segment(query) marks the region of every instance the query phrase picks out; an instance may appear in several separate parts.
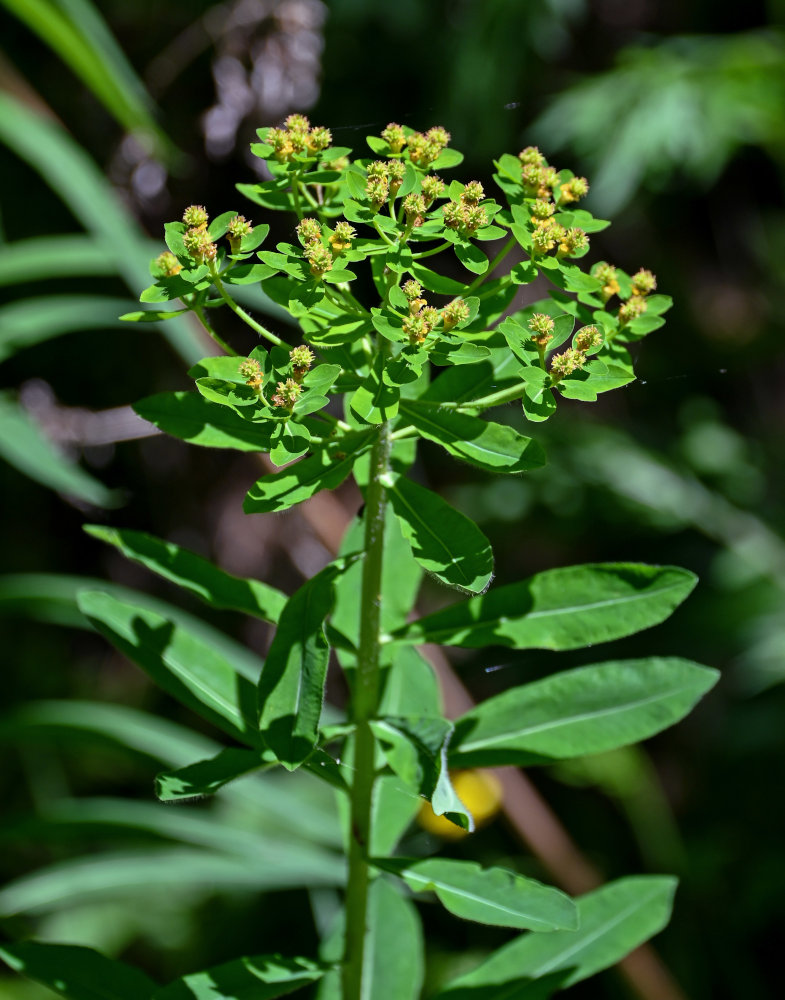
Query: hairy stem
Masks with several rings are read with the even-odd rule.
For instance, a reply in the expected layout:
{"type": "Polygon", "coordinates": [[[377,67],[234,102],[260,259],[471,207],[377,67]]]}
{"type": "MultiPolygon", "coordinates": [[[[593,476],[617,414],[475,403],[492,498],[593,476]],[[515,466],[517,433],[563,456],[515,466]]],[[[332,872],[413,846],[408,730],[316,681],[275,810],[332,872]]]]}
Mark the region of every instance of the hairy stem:
{"type": "Polygon", "coordinates": [[[375,775],[375,742],[369,723],[376,713],[379,699],[379,671],[381,591],[384,531],[387,499],[384,480],[389,468],[390,442],[389,423],[383,423],[371,454],[369,482],[366,491],[364,560],[361,595],[359,650],[352,695],[352,716],[356,725],[354,771],[351,793],[351,813],[348,881],[345,906],[346,918],[345,951],[343,973],[343,1000],[361,1000],[363,993],[363,973],[369,879],[368,851],[370,846],[372,798],[375,775]]]}
{"type": "Polygon", "coordinates": [[[211,338],[228,354],[233,356],[237,356],[237,352],[218,335],[207,318],[201,306],[196,305],[191,307],[211,338]]]}

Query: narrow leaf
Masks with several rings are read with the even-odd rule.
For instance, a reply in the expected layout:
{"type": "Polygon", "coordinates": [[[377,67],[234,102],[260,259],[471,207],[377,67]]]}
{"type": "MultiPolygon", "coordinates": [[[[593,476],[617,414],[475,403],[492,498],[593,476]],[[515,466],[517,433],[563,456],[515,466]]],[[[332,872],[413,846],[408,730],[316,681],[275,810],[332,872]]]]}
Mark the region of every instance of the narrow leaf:
{"type": "Polygon", "coordinates": [[[157,985],[142,971],[122,962],[111,960],[93,949],[79,946],[43,943],[31,941],[0,944],[0,958],[13,970],[45,986],[69,1000],[151,1000],[157,985]]]}
{"type": "Polygon", "coordinates": [[[522,766],[599,753],[643,740],[682,719],[719,678],[718,672],[683,659],[654,657],[640,660],[614,661],[567,671],[506,691],[483,702],[458,721],[450,749],[450,766],[465,767],[511,764],[522,766]]]}
{"type": "Polygon", "coordinates": [[[234,960],[202,972],[187,975],[154,993],[152,1000],[270,1000],[283,996],[319,980],[327,970],[328,966],[301,958],[287,959],[277,955],[268,955],[234,960]]]}
{"type": "Polygon", "coordinates": [[[169,802],[215,794],[221,787],[241,776],[264,766],[265,762],[258,751],[235,748],[224,748],[217,756],[191,764],[173,771],[159,773],[155,780],[155,793],[159,800],[169,802]]]}
{"type": "Polygon", "coordinates": [[[416,484],[400,475],[388,490],[388,496],[405,538],[411,546],[414,557],[426,571],[434,575],[445,584],[470,593],[481,593],[489,585],[493,572],[493,555],[489,542],[474,522],[451,506],[437,494],[416,484]]]}
{"type": "Polygon", "coordinates": [[[223,655],[170,620],[136,605],[122,602],[105,593],[86,590],[79,595],[79,607],[96,629],[170,694],[208,719],[241,742],[253,746],[258,744],[258,735],[255,723],[255,688],[250,681],[239,675],[223,655]]]}
{"type": "Polygon", "coordinates": [[[689,595],[698,580],[693,573],[679,568],[610,563],[568,567],[547,571],[523,581],[496,589],[408,624],[393,633],[393,639],[416,643],[431,642],[476,648],[488,645],[501,645],[519,649],[536,648],[559,650],[576,649],[619,638],[660,623],[689,595]]]}
{"type": "Polygon", "coordinates": [[[290,770],[295,769],[310,755],[317,743],[329,654],[329,647],[324,630],[324,622],[334,603],[334,580],[343,568],[342,562],[327,567],[299,588],[284,607],[259,682],[259,727],[265,744],[271,748],[279,761],[290,770]]]}
{"type": "Polygon", "coordinates": [[[181,391],[154,395],[135,403],[134,408],[138,415],[166,433],[195,445],[250,451],[266,452],[270,450],[273,425],[269,422],[254,422],[246,420],[229,407],[214,405],[197,393],[181,391]]]}
{"type": "Polygon", "coordinates": [[[90,535],[117,548],[123,555],[162,577],[193,593],[212,607],[239,611],[272,623],[277,621],[286,602],[286,595],[261,581],[235,577],[193,552],[145,533],[128,529],[118,529],[95,525],[87,525],[83,529],[90,535]]]}
{"type": "Polygon", "coordinates": [[[527,933],[518,937],[495,952],[477,968],[448,985],[433,1000],[541,1000],[615,964],[665,926],[670,916],[676,879],[660,876],[637,876],[612,882],[578,899],[579,930],[557,931],[547,934],[527,933]]]}
{"type": "Polygon", "coordinates": [[[574,902],[559,890],[500,867],[486,868],[472,861],[434,858],[430,859],[372,858],[373,866],[400,876],[414,892],[433,891],[448,911],[459,917],[481,923],[539,931],[549,931],[560,929],[574,930],[578,928],[577,910],[574,902]]]}

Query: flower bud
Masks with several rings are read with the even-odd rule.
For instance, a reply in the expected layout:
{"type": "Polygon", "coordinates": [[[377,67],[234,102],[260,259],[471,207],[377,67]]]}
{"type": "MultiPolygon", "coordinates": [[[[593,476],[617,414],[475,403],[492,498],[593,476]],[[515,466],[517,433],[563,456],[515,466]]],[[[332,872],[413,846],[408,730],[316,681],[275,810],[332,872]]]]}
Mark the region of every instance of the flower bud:
{"type": "Polygon", "coordinates": [[[426,321],[420,313],[407,317],[403,322],[403,331],[407,336],[411,344],[420,344],[424,342],[430,330],[426,321]]]}
{"type": "Polygon", "coordinates": [[[580,351],[570,348],[563,352],[552,357],[550,363],[550,372],[555,381],[583,367],[587,357],[580,351]]]}
{"type": "Polygon", "coordinates": [[[577,227],[573,227],[566,231],[561,239],[557,253],[557,257],[569,256],[573,254],[580,253],[588,248],[589,241],[585,231],[577,227]]]}
{"type": "Polygon", "coordinates": [[[482,184],[478,181],[470,181],[465,186],[461,196],[461,201],[464,205],[469,206],[477,205],[484,197],[484,189],[482,184]]]}
{"type": "Polygon", "coordinates": [[[156,257],[153,265],[157,277],[173,277],[182,270],[182,266],[175,255],[169,251],[165,251],[156,257]]]}
{"type": "Polygon", "coordinates": [[[420,310],[419,315],[425,324],[429,333],[435,328],[439,321],[440,317],[440,313],[435,307],[426,305],[420,310]]]}
{"type": "Polygon", "coordinates": [[[382,176],[370,176],[366,185],[366,193],[373,208],[377,211],[387,200],[389,188],[388,180],[386,174],[382,176]]]}
{"type": "Polygon", "coordinates": [[[303,256],[309,262],[311,273],[319,278],[325,273],[331,270],[333,266],[333,258],[331,253],[319,240],[313,240],[304,247],[303,256]]]}
{"type": "Polygon", "coordinates": [[[241,361],[239,367],[239,374],[246,380],[246,384],[253,388],[257,389],[261,386],[263,379],[262,369],[258,360],[247,358],[241,361]]]}
{"type": "Polygon", "coordinates": [[[589,190],[589,183],[585,177],[573,177],[561,186],[559,196],[559,205],[575,202],[586,196],[589,190]]]}
{"type": "Polygon", "coordinates": [[[639,295],[633,295],[627,301],[622,303],[618,312],[618,316],[621,327],[625,326],[644,313],[647,309],[645,298],[639,295]]]}
{"type": "Polygon", "coordinates": [[[406,136],[402,127],[396,123],[389,123],[381,133],[381,138],[387,142],[394,153],[400,152],[406,143],[406,136]]]}
{"type": "Polygon", "coordinates": [[[321,241],[321,226],[317,219],[311,218],[304,218],[297,224],[297,232],[298,238],[302,245],[306,246],[315,240],[321,241]]]}
{"type": "Polygon", "coordinates": [[[236,215],[230,221],[228,225],[227,230],[230,239],[241,239],[245,236],[250,234],[253,230],[252,226],[244,216],[240,215],[236,215]]]}
{"type": "Polygon", "coordinates": [[[422,180],[421,189],[427,207],[437,198],[441,197],[445,188],[444,182],[437,175],[426,175],[422,180]]]}
{"type": "Polygon", "coordinates": [[[619,293],[620,287],[616,274],[616,268],[606,262],[602,261],[595,264],[591,270],[591,275],[601,281],[603,286],[598,294],[604,303],[608,301],[612,296],[619,293]]]}
{"type": "Polygon", "coordinates": [[[553,336],[554,324],[554,320],[548,314],[540,313],[535,313],[529,320],[528,327],[531,332],[531,339],[539,348],[544,349],[553,336]]]}
{"type": "Polygon", "coordinates": [[[425,200],[422,194],[410,193],[403,200],[403,208],[408,224],[418,226],[422,224],[426,210],[425,200]]]}
{"type": "Polygon", "coordinates": [[[384,161],[374,161],[367,165],[366,171],[368,178],[388,178],[388,164],[384,161]]]}
{"type": "Polygon", "coordinates": [[[556,241],[552,232],[553,226],[535,228],[532,234],[532,241],[533,249],[536,254],[546,254],[555,247],[556,241]]]}
{"type": "Polygon", "coordinates": [[[309,152],[314,153],[329,148],[332,142],[332,135],[330,130],[326,127],[318,126],[310,129],[307,138],[307,147],[309,152]]]}
{"type": "Polygon", "coordinates": [[[599,346],[602,342],[602,335],[596,326],[592,325],[583,328],[577,333],[573,339],[573,347],[580,352],[585,353],[591,349],[599,346]]]}
{"type": "Polygon", "coordinates": [[[389,181],[389,186],[392,197],[395,197],[403,182],[406,167],[402,160],[397,159],[395,160],[388,160],[386,164],[387,174],[389,181]]]}
{"type": "Polygon", "coordinates": [[[217,254],[217,245],[211,241],[206,229],[202,227],[195,227],[187,231],[183,237],[183,245],[189,255],[199,263],[214,260],[217,254]]]}
{"type": "Polygon", "coordinates": [[[335,224],[334,230],[327,240],[333,252],[337,255],[351,248],[352,240],[356,234],[356,230],[347,221],[341,221],[335,224]]]}
{"type": "Polygon", "coordinates": [[[276,389],[276,393],[270,398],[274,406],[292,410],[302,392],[302,386],[297,383],[294,379],[290,378],[283,382],[278,382],[276,389]]]}
{"type": "Polygon", "coordinates": [[[459,203],[450,201],[442,206],[442,210],[444,217],[445,224],[448,228],[457,229],[463,225],[464,219],[464,214],[462,206],[459,203]]]}
{"type": "Polygon", "coordinates": [[[298,132],[302,133],[307,132],[310,128],[310,122],[308,117],[302,114],[295,113],[289,115],[285,120],[285,127],[291,132],[298,132]]]}
{"type": "Polygon", "coordinates": [[[543,168],[538,164],[532,162],[524,163],[521,175],[521,181],[526,193],[532,196],[537,194],[543,185],[544,181],[543,168]]]}
{"type": "Polygon", "coordinates": [[[314,354],[306,345],[301,345],[292,349],[289,355],[292,363],[294,380],[299,384],[312,365],[314,360],[314,354]]]}
{"type": "Polygon", "coordinates": [[[461,298],[455,298],[442,309],[441,314],[444,330],[449,331],[461,323],[468,319],[470,312],[468,304],[461,298]]]}
{"type": "Polygon", "coordinates": [[[518,157],[523,166],[530,165],[537,167],[546,166],[546,160],[539,150],[537,146],[529,146],[519,152],[518,157]]]}
{"type": "Polygon", "coordinates": [[[200,205],[191,205],[184,210],[183,217],[183,222],[190,228],[205,228],[209,218],[208,214],[204,207],[200,205]]]}
{"type": "Polygon", "coordinates": [[[451,137],[450,133],[440,126],[433,126],[426,134],[426,138],[441,150],[449,144],[451,137]]]}
{"type": "Polygon", "coordinates": [[[536,226],[542,226],[548,224],[557,207],[551,202],[544,199],[536,199],[530,208],[532,220],[536,226]]]}
{"type": "Polygon", "coordinates": [[[489,223],[487,212],[482,206],[471,204],[465,207],[463,214],[464,227],[470,232],[474,232],[478,229],[486,227],[489,223]]]}
{"type": "Polygon", "coordinates": [[[631,277],[632,294],[638,296],[645,296],[656,289],[657,283],[655,275],[649,270],[642,268],[631,277]]]}
{"type": "Polygon", "coordinates": [[[267,134],[267,143],[273,147],[275,158],[282,162],[288,160],[294,152],[294,148],[291,139],[291,135],[286,129],[270,128],[267,134]]]}
{"type": "Polygon", "coordinates": [[[403,284],[402,289],[403,293],[410,302],[421,297],[423,289],[421,284],[414,279],[409,279],[403,284]]]}

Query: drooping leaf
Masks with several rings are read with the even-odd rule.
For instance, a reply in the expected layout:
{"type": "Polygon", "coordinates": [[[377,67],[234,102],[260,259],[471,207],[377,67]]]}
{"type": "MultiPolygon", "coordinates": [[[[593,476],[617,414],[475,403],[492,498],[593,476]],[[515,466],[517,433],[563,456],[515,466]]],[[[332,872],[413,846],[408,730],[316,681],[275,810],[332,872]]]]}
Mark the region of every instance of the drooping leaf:
{"type": "Polygon", "coordinates": [[[283,996],[319,980],[328,969],[326,965],[302,958],[285,959],[278,954],[248,958],[240,958],[203,971],[186,975],[155,992],[151,1000],[270,1000],[283,996]]]}
{"type": "Polygon", "coordinates": [[[243,508],[246,513],[260,513],[284,510],[312,496],[323,489],[332,489],[339,485],[348,475],[356,458],[371,445],[372,439],[368,433],[348,434],[312,456],[301,460],[279,472],[265,476],[258,480],[247,494],[243,508]]]}
{"type": "Polygon", "coordinates": [[[45,986],[69,1000],[151,1000],[158,985],[139,969],[122,962],[111,960],[93,949],[79,946],[45,943],[28,940],[17,942],[0,944],[0,957],[10,969],[45,986]]]}
{"type": "Polygon", "coordinates": [[[487,421],[473,415],[427,403],[422,400],[402,400],[400,405],[401,413],[418,431],[421,435],[441,445],[451,454],[485,470],[497,473],[514,473],[541,467],[546,460],[540,445],[531,439],[521,435],[511,427],[487,421]]]}
{"type": "Polygon", "coordinates": [[[162,577],[188,590],[212,607],[239,611],[272,623],[277,621],[286,602],[286,595],[261,581],[233,576],[197,554],[175,544],[138,531],[87,524],[83,529],[90,535],[117,548],[123,555],[162,577]]]}
{"type": "Polygon", "coordinates": [[[575,930],[578,926],[577,910],[574,902],[561,891],[506,869],[497,867],[485,868],[475,862],[440,858],[417,859],[395,858],[372,859],[376,867],[399,876],[414,892],[433,891],[448,911],[464,919],[486,924],[538,931],[575,930]]]}
{"type": "Polygon", "coordinates": [[[214,405],[197,392],[166,392],[145,398],[134,404],[134,409],[140,417],[148,421],[165,433],[199,446],[266,452],[271,449],[272,422],[254,422],[246,420],[229,407],[214,405]]]}
{"type": "Polygon", "coordinates": [[[643,740],[680,720],[717,681],[718,672],[679,658],[653,658],[611,662],[566,671],[505,691],[475,707],[458,721],[450,749],[450,766],[464,767],[512,764],[523,766],[598,753],[643,740]]]}
{"type": "Polygon", "coordinates": [[[344,566],[341,562],[328,566],[298,589],[285,606],[280,616],[276,633],[267,656],[259,684],[259,726],[264,743],[273,751],[280,762],[290,770],[296,769],[311,753],[317,744],[329,655],[329,647],[323,626],[334,602],[333,582],[344,566]]]}
{"type": "Polygon", "coordinates": [[[489,542],[474,522],[451,506],[437,494],[414,483],[404,476],[398,476],[387,491],[393,511],[398,519],[404,537],[411,545],[414,556],[427,572],[432,573],[443,583],[469,593],[480,593],[487,588],[493,573],[493,555],[489,542]]]}
{"type": "Polygon", "coordinates": [[[430,642],[475,648],[487,645],[500,645],[514,648],[575,649],[626,636],[665,620],[693,589],[698,580],[692,572],[675,567],[662,567],[639,564],[609,563],[560,568],[542,573],[523,581],[495,589],[460,604],[455,604],[400,628],[393,635],[394,640],[419,643],[430,642]]]}
{"type": "Polygon", "coordinates": [[[214,757],[191,764],[173,771],[159,773],[155,780],[155,792],[158,799],[165,802],[178,801],[215,794],[221,787],[241,776],[266,765],[259,751],[236,748],[224,748],[214,757]]]}
{"type": "Polygon", "coordinates": [[[86,590],[79,595],[79,607],[96,629],[142,669],[167,692],[208,719],[242,743],[254,746],[259,744],[255,707],[256,688],[248,679],[238,674],[232,665],[219,652],[172,621],[139,606],[120,601],[106,593],[86,590]]]}
{"type": "Polygon", "coordinates": [[[676,879],[660,876],[637,876],[614,881],[578,899],[579,929],[570,931],[556,931],[546,934],[529,932],[516,938],[495,952],[474,970],[458,978],[437,994],[434,1000],[541,1000],[598,972],[613,965],[664,927],[670,916],[676,879]]]}

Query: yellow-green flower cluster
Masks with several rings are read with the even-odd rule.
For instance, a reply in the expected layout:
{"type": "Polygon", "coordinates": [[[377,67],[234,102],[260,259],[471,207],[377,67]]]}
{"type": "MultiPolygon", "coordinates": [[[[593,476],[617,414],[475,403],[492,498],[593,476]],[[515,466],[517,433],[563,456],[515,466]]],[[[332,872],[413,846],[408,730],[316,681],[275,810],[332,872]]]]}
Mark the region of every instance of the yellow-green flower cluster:
{"type": "Polygon", "coordinates": [[[281,162],[289,161],[298,154],[313,154],[330,147],[332,140],[331,130],[320,126],[312,127],[308,118],[301,114],[288,115],[283,128],[270,128],[267,134],[266,142],[273,147],[275,157],[281,162]]]}
{"type": "Polygon", "coordinates": [[[486,210],[478,203],[484,196],[483,185],[478,181],[471,181],[465,185],[458,201],[451,201],[445,204],[442,209],[446,226],[451,229],[462,230],[471,233],[488,225],[489,219],[486,210]]]}

